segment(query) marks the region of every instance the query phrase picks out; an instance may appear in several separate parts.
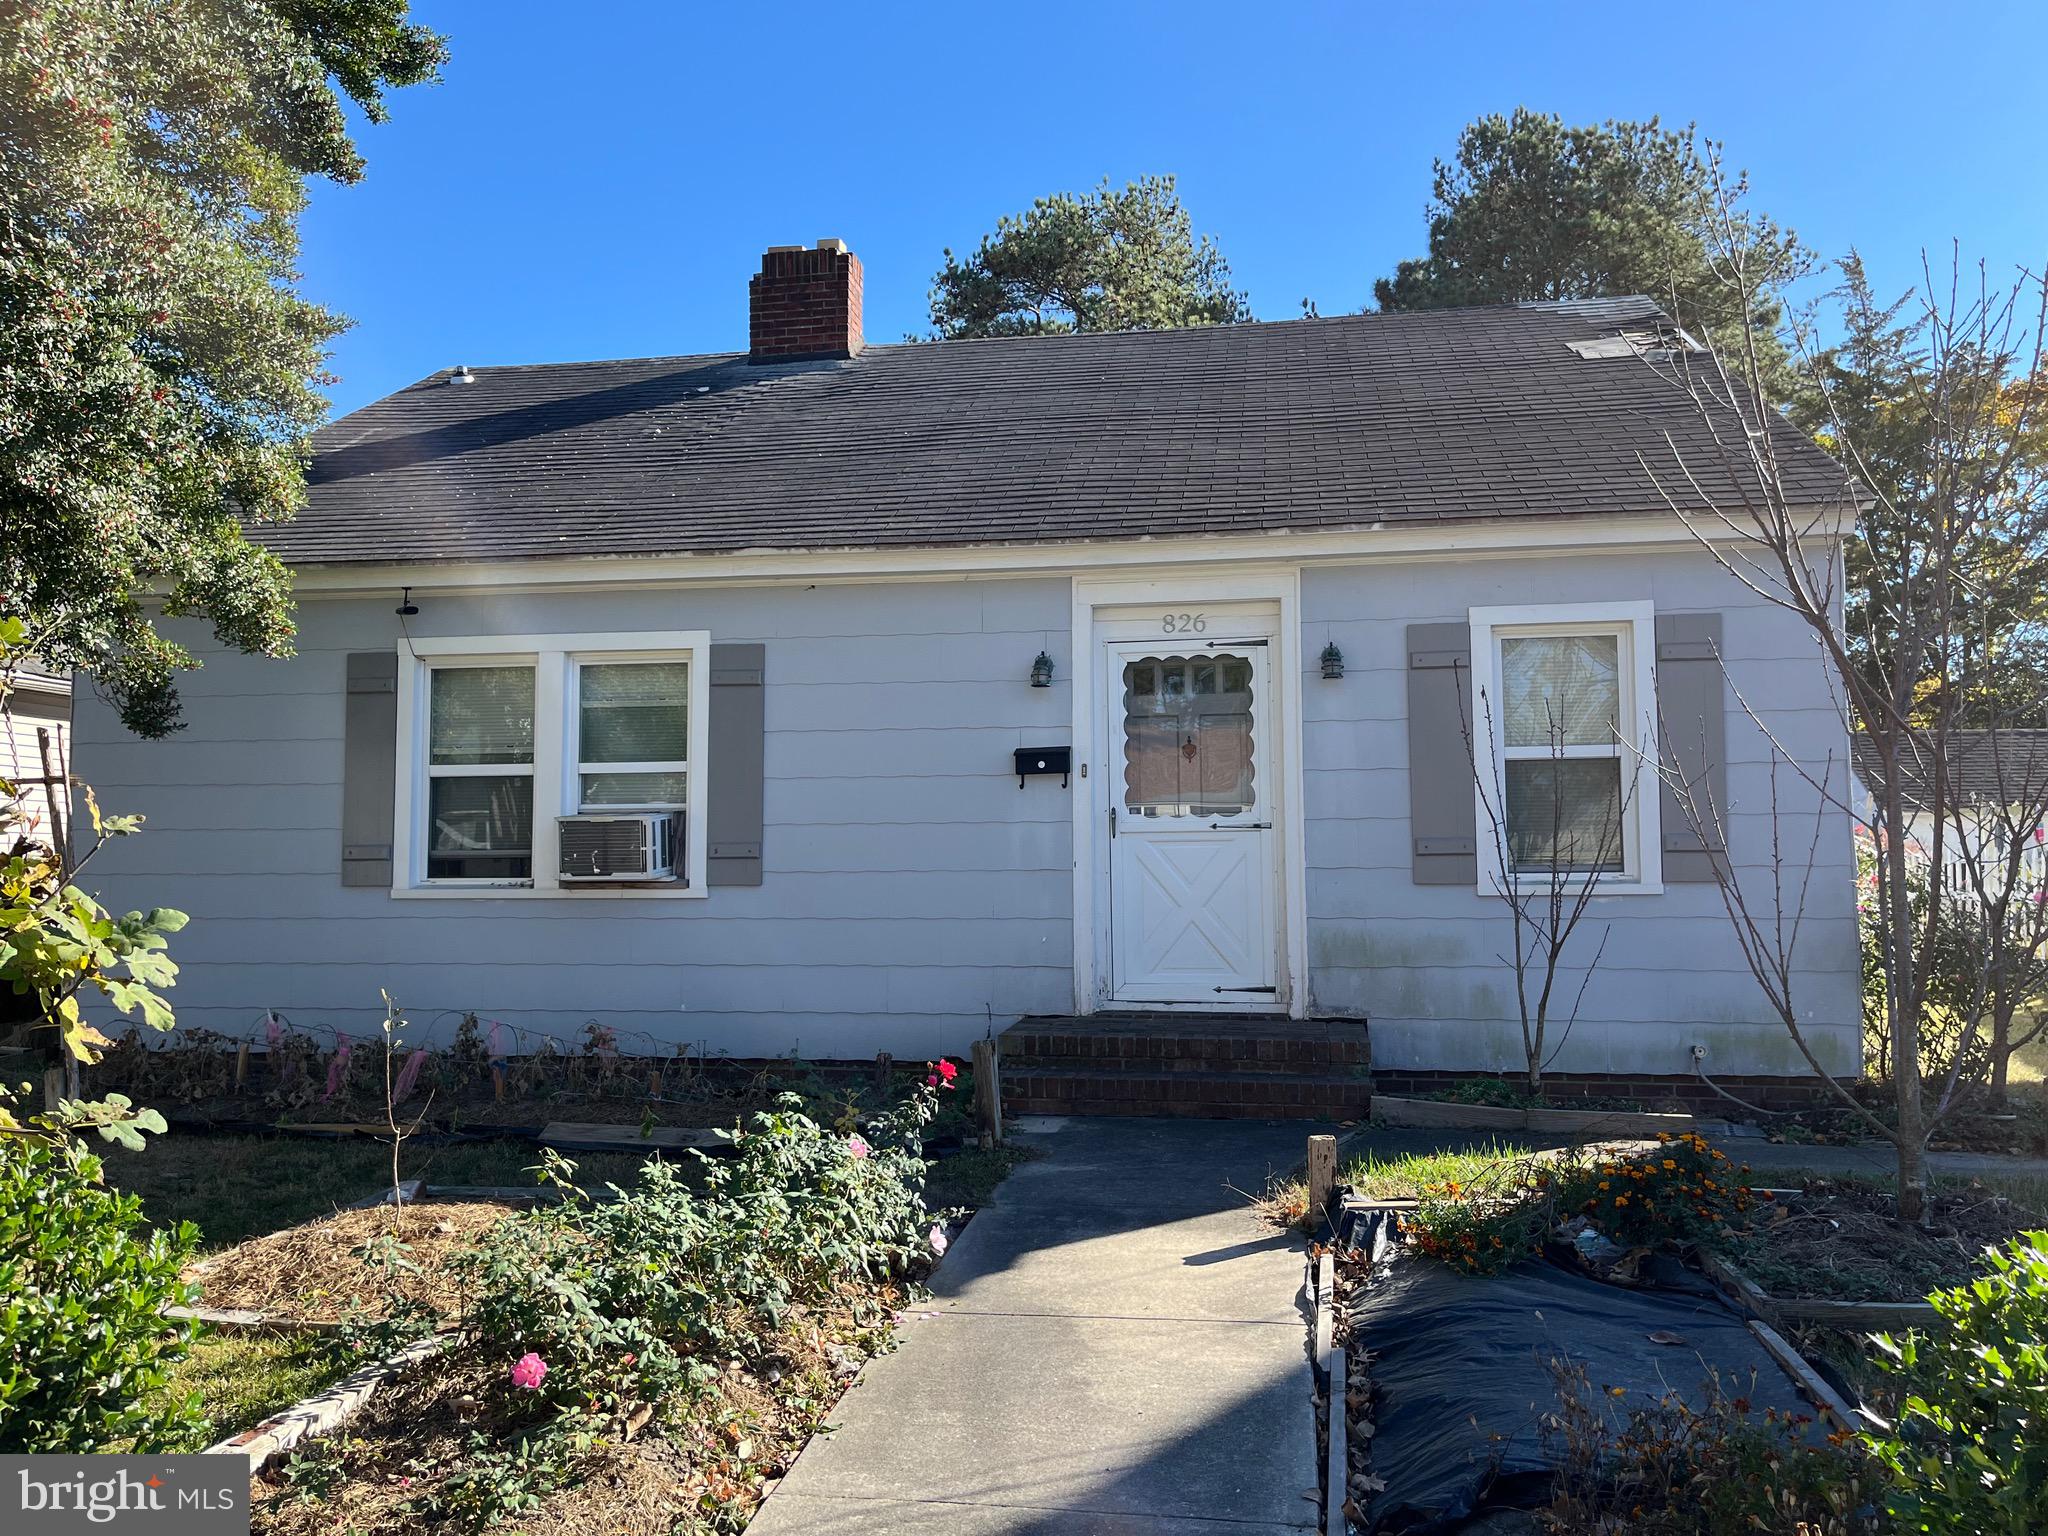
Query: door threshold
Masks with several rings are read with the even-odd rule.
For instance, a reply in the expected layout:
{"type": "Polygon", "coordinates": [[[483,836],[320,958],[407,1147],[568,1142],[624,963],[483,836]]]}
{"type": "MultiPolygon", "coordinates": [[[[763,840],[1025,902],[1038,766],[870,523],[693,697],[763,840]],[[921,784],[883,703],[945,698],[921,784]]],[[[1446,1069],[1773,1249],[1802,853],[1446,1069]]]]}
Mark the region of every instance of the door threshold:
{"type": "Polygon", "coordinates": [[[1099,1006],[1096,1012],[1139,1012],[1196,1015],[1208,1014],[1261,1015],[1285,1018],[1290,1016],[1288,1007],[1280,1003],[1230,1000],[1165,1002],[1161,1001],[1112,999],[1099,1006]]]}

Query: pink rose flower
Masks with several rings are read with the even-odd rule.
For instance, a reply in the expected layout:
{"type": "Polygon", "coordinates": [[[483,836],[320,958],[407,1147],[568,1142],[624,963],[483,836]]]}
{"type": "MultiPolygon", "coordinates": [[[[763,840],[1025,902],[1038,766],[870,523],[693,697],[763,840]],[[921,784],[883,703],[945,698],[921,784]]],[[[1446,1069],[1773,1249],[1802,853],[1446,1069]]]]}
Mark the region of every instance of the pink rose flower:
{"type": "Polygon", "coordinates": [[[848,1141],[848,1151],[853,1160],[864,1160],[870,1155],[871,1147],[859,1134],[853,1134],[848,1141]]]}
{"type": "Polygon", "coordinates": [[[544,1361],[537,1354],[529,1352],[518,1360],[511,1368],[510,1375],[513,1385],[530,1390],[540,1388],[548,1369],[544,1361]]]}
{"type": "Polygon", "coordinates": [[[949,1242],[945,1233],[941,1227],[935,1224],[928,1235],[928,1240],[934,1254],[942,1256],[948,1250],[949,1242]]]}

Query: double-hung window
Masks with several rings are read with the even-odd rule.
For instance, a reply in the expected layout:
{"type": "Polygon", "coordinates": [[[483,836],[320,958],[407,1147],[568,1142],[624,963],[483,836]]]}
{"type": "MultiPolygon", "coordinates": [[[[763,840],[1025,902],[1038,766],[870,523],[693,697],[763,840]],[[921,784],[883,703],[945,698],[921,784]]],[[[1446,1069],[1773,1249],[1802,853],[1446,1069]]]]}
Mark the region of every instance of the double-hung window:
{"type": "Polygon", "coordinates": [[[1654,614],[1646,602],[1532,608],[1482,608],[1472,610],[1473,737],[1482,890],[1501,878],[1542,885],[1557,876],[1597,877],[1602,890],[1661,889],[1657,850],[1658,782],[1653,694],[1654,614]]]}
{"type": "Polygon", "coordinates": [[[576,743],[578,798],[583,811],[681,809],[688,804],[689,752],[690,662],[582,660],[576,666],[576,743]]]}
{"type": "Polygon", "coordinates": [[[400,660],[398,779],[394,881],[395,894],[602,896],[702,895],[706,868],[705,759],[709,737],[700,684],[709,665],[709,634],[690,632],[418,639],[400,660]],[[671,811],[681,820],[679,880],[667,886],[566,887],[559,878],[560,816],[671,811]]]}
{"type": "Polygon", "coordinates": [[[431,669],[428,714],[425,875],[434,880],[524,880],[533,875],[535,667],[528,665],[453,665],[431,669]]]}

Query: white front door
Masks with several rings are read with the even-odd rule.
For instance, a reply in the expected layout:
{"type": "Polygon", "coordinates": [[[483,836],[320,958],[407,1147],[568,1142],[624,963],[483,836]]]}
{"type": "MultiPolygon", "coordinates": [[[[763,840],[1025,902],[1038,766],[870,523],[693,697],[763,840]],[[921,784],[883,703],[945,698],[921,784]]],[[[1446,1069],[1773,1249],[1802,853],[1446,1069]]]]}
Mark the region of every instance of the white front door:
{"type": "Polygon", "coordinates": [[[1109,642],[1104,672],[1109,810],[1111,993],[1113,1002],[1265,1006],[1277,1002],[1275,785],[1270,775],[1273,712],[1265,642],[1193,642],[1109,642]]]}

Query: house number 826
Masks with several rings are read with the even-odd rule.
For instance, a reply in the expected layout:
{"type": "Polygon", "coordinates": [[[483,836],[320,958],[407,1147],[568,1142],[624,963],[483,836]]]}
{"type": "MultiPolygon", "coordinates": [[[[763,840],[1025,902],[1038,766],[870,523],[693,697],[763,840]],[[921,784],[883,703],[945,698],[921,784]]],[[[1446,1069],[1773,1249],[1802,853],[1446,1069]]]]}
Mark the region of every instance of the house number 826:
{"type": "Polygon", "coordinates": [[[1206,631],[1206,614],[1182,612],[1180,613],[1167,613],[1162,616],[1162,632],[1169,634],[1201,633],[1206,631]]]}

